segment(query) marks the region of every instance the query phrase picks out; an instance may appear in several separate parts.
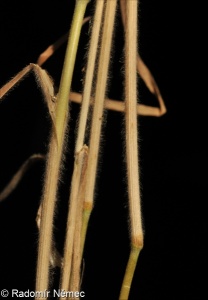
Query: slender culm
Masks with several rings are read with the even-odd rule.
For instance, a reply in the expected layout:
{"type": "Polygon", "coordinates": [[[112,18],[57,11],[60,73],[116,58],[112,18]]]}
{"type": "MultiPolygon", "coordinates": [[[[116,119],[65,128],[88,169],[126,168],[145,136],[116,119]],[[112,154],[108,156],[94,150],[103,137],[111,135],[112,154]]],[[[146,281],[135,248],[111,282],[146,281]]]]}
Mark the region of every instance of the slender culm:
{"type": "MultiPolygon", "coordinates": [[[[75,10],[70,32],[69,37],[62,74],[59,91],[57,98],[57,102],[55,122],[55,127],[51,135],[51,141],[49,147],[49,152],[47,166],[42,204],[42,217],[40,225],[40,232],[38,252],[38,256],[36,280],[36,291],[43,291],[48,289],[49,281],[49,262],[52,245],[52,237],[53,221],[58,184],[59,172],[61,163],[63,147],[68,117],[68,100],[71,86],[72,77],[80,34],[85,11],[89,0],[78,0],[76,3],[75,10]]],[[[42,297],[41,300],[46,298],[42,297]]]]}
{"type": "Polygon", "coordinates": [[[119,300],[128,299],[131,285],[139,254],[143,246],[143,237],[140,200],[140,189],[138,155],[138,136],[137,113],[136,111],[137,107],[137,71],[136,67],[137,57],[137,22],[138,0],[130,1],[126,0],[126,10],[125,43],[125,116],[126,138],[126,150],[127,172],[128,188],[129,206],[131,238],[131,250],[120,294],[119,300]]]}

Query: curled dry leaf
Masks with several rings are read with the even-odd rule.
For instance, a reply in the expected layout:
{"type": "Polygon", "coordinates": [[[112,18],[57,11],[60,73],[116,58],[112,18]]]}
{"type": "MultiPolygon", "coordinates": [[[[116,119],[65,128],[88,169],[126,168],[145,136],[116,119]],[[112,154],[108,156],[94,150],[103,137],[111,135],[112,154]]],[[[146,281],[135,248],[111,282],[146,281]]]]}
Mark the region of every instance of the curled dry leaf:
{"type": "Polygon", "coordinates": [[[21,165],[21,166],[17,172],[12,178],[10,181],[0,194],[0,201],[2,201],[8,197],[13,191],[17,186],[21,180],[28,169],[36,162],[44,159],[45,157],[44,155],[40,154],[35,154],[31,156],[21,165]]]}

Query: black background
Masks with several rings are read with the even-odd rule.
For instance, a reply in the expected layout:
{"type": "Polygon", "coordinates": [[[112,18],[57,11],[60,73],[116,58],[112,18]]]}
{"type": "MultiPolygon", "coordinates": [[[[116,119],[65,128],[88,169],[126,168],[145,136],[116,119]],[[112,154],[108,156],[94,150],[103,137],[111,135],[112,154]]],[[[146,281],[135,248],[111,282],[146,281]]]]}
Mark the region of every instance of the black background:
{"type": "MultiPolygon", "coordinates": [[[[205,277],[207,266],[205,243],[207,235],[207,215],[205,205],[207,201],[207,150],[206,141],[207,115],[205,107],[207,94],[203,83],[202,66],[205,60],[202,53],[203,43],[199,33],[203,19],[197,7],[185,1],[181,4],[168,1],[145,0],[140,2],[140,18],[139,49],[141,56],[152,72],[159,86],[167,107],[167,113],[160,118],[146,117],[139,117],[139,139],[143,222],[145,234],[144,247],[141,253],[133,281],[130,299],[150,300],[159,299],[205,299],[205,277]]],[[[82,288],[86,293],[86,299],[118,299],[119,292],[130,248],[128,233],[128,214],[126,176],[124,145],[124,117],[118,112],[106,112],[96,190],[95,205],[90,222],[84,257],[85,265],[82,288]]],[[[69,29],[75,1],[23,1],[1,1],[0,8],[1,14],[0,27],[1,33],[0,56],[0,87],[19,71],[31,62],[35,63],[39,54],[69,29]]],[[[44,170],[44,163],[38,162],[27,173],[15,191],[0,206],[0,287],[5,289],[34,290],[38,235],[35,222],[36,215],[40,200],[44,170]]],[[[2,189],[24,161],[34,153],[46,153],[50,126],[50,121],[47,110],[33,75],[29,75],[0,103],[0,189],[2,189]]],[[[57,247],[62,251],[67,211],[68,192],[73,159],[75,127],[79,106],[72,103],[66,165],[60,188],[54,231],[57,247]]],[[[108,91],[109,98],[121,99],[123,94],[122,86],[123,76],[123,32],[118,11],[108,91]]],[[[82,69],[84,65],[89,34],[89,25],[83,27],[73,82],[73,89],[79,92],[82,88],[82,69]]],[[[43,66],[53,78],[58,87],[64,57],[65,45],[43,66]]],[[[140,80],[139,85],[140,102],[155,105],[157,102],[140,80]]],[[[55,269],[54,282],[56,287],[59,272],[55,269]]],[[[87,14],[93,14],[92,3],[88,8],[87,14]]]]}

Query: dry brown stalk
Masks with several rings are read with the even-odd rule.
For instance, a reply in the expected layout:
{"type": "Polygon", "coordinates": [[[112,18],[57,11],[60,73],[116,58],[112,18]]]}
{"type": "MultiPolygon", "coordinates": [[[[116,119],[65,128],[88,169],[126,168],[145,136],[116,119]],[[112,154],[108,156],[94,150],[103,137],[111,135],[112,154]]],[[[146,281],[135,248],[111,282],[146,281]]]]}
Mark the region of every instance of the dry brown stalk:
{"type": "MultiPolygon", "coordinates": [[[[143,61],[138,53],[137,54],[137,71],[145,83],[150,92],[155,95],[157,99],[159,104],[159,108],[144,105],[145,111],[146,109],[145,113],[146,117],[150,112],[150,115],[156,116],[160,116],[166,113],[166,109],[164,101],[162,97],[159,89],[153,76],[148,68],[143,61]]],[[[125,30],[126,24],[126,0],[120,0],[120,5],[122,20],[124,28],[125,30]]]]}
{"type": "Polygon", "coordinates": [[[126,7],[125,30],[125,101],[126,147],[127,175],[128,185],[129,207],[131,229],[131,251],[129,259],[120,294],[119,300],[128,299],[129,293],[134,272],[139,254],[143,246],[143,236],[141,212],[140,197],[140,183],[139,174],[138,151],[138,130],[136,109],[137,101],[137,72],[136,68],[137,54],[137,8],[138,1],[130,1],[126,0],[125,7],[126,7]]]}
{"type": "Polygon", "coordinates": [[[73,254],[72,269],[72,277],[70,282],[69,289],[71,291],[78,291],[80,290],[81,280],[81,263],[82,259],[81,246],[81,237],[82,221],[83,209],[84,193],[86,181],[86,173],[88,157],[88,151],[85,151],[85,156],[83,160],[82,175],[81,173],[80,184],[79,193],[77,201],[77,207],[78,207],[75,227],[74,240],[73,254]]]}
{"type": "Polygon", "coordinates": [[[94,197],[94,190],[97,167],[98,156],[99,152],[99,147],[103,117],[104,102],[107,82],[108,69],[109,65],[110,57],[111,44],[112,40],[115,16],[117,1],[113,0],[111,1],[107,1],[105,10],[104,19],[103,29],[101,41],[101,46],[98,65],[98,69],[96,85],[95,94],[95,103],[94,103],[90,137],[89,150],[88,162],[86,174],[86,182],[84,204],[83,222],[82,231],[82,242],[81,247],[83,253],[84,244],[89,218],[92,210],[94,197]]]}
{"type": "Polygon", "coordinates": [[[125,107],[126,129],[126,148],[128,179],[128,187],[130,207],[130,211],[132,226],[131,224],[132,232],[132,244],[136,246],[142,246],[142,229],[141,220],[140,197],[139,177],[138,160],[138,127],[136,110],[137,100],[137,81],[136,64],[137,42],[137,1],[126,1],[126,9],[127,15],[126,28],[125,51],[125,107]]]}
{"type": "MultiPolygon", "coordinates": [[[[64,255],[62,273],[60,288],[63,290],[68,291],[69,289],[70,280],[71,276],[71,268],[73,252],[73,241],[74,243],[75,230],[77,215],[78,194],[79,192],[81,182],[80,182],[85,154],[86,150],[88,149],[84,146],[80,151],[80,152],[76,154],[75,159],[74,169],[72,179],[72,190],[70,196],[70,218],[67,219],[67,224],[65,244],[64,251],[64,255]]],[[[79,232],[76,232],[78,234],[79,236],[79,232]]]]}
{"type": "Polygon", "coordinates": [[[83,92],[83,96],[81,110],[80,114],[78,131],[75,152],[78,152],[82,148],[84,144],[84,140],[86,129],[87,118],[88,114],[91,96],[93,79],[95,71],[95,65],[97,54],[100,33],[101,29],[101,25],[104,7],[104,1],[101,1],[97,0],[96,3],[95,14],[93,20],[93,25],[91,35],[90,45],[88,55],[88,56],[85,79],[83,92]]]}
{"type": "Polygon", "coordinates": [[[51,139],[49,152],[47,160],[47,172],[45,178],[45,184],[43,194],[42,204],[42,208],[40,228],[39,246],[38,253],[38,264],[36,282],[36,291],[43,291],[48,289],[49,274],[49,270],[50,258],[52,246],[52,239],[53,219],[55,207],[55,203],[57,190],[57,186],[59,175],[59,167],[61,160],[61,153],[57,146],[57,139],[53,130],[51,139]]]}

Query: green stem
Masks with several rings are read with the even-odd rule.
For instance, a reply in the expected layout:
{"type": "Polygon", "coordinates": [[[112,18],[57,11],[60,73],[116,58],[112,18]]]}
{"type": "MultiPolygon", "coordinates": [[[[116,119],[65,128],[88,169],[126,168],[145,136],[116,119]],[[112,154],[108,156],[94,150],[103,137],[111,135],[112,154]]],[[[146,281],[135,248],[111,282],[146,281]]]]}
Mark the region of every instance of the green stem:
{"type": "Polygon", "coordinates": [[[58,142],[61,144],[64,138],[63,136],[64,126],[66,120],[68,108],[69,95],[71,84],[72,78],[75,62],[80,34],[85,11],[89,0],[77,0],[76,3],[73,19],[68,42],[65,58],[59,90],[57,102],[56,117],[56,130],[58,142]]]}
{"type": "Polygon", "coordinates": [[[141,249],[133,246],[131,250],[131,251],[126,269],[125,274],[122,285],[122,288],[121,288],[119,300],[127,300],[129,296],[131,286],[134,274],[138,259],[141,249]]]}

